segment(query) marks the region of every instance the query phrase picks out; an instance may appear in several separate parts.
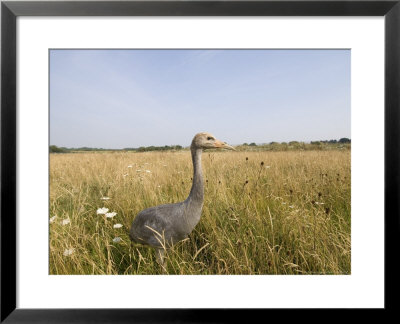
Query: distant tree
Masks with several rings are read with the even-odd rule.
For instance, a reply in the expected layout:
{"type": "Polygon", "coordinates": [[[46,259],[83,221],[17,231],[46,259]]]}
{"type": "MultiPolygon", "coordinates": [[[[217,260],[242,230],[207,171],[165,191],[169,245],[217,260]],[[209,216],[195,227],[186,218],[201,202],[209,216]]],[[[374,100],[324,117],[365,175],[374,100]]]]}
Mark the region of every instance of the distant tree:
{"type": "Polygon", "coordinates": [[[52,153],[65,153],[68,151],[64,148],[62,148],[55,146],[57,145],[51,145],[49,148],[49,152],[52,153]]]}
{"type": "Polygon", "coordinates": [[[256,143],[252,142],[254,143],[250,143],[249,146],[257,146],[256,143]]]}
{"type": "Polygon", "coordinates": [[[300,143],[297,141],[291,141],[290,140],[289,145],[294,146],[292,145],[297,145],[300,143]]]}
{"type": "Polygon", "coordinates": [[[351,143],[351,140],[348,138],[341,138],[339,141],[339,143],[351,143]]]}
{"type": "Polygon", "coordinates": [[[275,145],[279,143],[273,141],[269,143],[271,145],[275,145]]]}
{"type": "Polygon", "coordinates": [[[319,141],[311,141],[311,144],[314,145],[319,145],[322,143],[319,141]]]}
{"type": "Polygon", "coordinates": [[[243,146],[248,146],[248,143],[243,143],[243,146]]]}

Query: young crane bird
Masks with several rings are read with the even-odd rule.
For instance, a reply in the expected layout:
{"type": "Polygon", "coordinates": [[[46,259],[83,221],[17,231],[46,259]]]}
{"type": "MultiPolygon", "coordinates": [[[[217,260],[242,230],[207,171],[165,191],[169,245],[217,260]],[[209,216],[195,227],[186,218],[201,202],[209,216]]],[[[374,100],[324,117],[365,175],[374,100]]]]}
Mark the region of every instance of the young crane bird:
{"type": "Polygon", "coordinates": [[[150,246],[156,248],[156,252],[157,262],[164,267],[164,257],[165,249],[184,239],[189,235],[200,220],[204,197],[204,186],[201,162],[201,156],[203,149],[226,149],[235,150],[233,147],[215,138],[212,134],[206,133],[197,133],[193,139],[191,145],[191,153],[193,165],[193,183],[189,195],[185,201],[172,204],[166,204],[145,209],[138,214],[132,223],[130,231],[130,237],[133,242],[150,246]]]}

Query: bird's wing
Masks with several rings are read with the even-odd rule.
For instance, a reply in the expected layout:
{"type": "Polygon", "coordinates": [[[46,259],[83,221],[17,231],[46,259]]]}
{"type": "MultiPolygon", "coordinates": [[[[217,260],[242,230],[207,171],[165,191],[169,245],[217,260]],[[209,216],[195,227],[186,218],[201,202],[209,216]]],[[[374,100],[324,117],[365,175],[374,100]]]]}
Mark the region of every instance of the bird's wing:
{"type": "Polygon", "coordinates": [[[144,210],[137,215],[132,224],[130,235],[132,240],[140,243],[158,247],[175,243],[185,237],[177,221],[183,213],[182,203],[176,204],[167,204],[149,208],[144,210]]]}

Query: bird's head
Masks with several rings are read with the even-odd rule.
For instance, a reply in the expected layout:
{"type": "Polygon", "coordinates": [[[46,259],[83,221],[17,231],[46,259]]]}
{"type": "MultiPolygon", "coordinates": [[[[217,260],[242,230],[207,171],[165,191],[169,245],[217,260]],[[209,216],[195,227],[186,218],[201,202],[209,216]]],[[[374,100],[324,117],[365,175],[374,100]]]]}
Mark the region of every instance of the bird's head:
{"type": "Polygon", "coordinates": [[[219,140],[215,138],[212,134],[205,132],[201,133],[196,134],[192,141],[191,148],[198,149],[215,149],[215,148],[235,150],[236,149],[226,143],[219,140]]]}

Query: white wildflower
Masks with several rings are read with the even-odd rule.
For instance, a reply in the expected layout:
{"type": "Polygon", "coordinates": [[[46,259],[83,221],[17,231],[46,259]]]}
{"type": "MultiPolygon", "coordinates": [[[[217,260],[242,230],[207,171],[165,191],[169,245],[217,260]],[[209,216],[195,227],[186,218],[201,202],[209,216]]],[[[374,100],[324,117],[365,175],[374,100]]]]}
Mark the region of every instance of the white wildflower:
{"type": "Polygon", "coordinates": [[[109,200],[111,198],[107,197],[101,197],[101,200],[109,200]]]}
{"type": "Polygon", "coordinates": [[[119,228],[123,227],[123,225],[118,223],[119,224],[116,224],[112,227],[115,228],[119,228]]]}
{"type": "Polygon", "coordinates": [[[67,219],[62,220],[61,225],[64,225],[62,226],[69,224],[70,223],[70,219],[69,218],[65,218],[67,219]]]}
{"type": "Polygon", "coordinates": [[[107,213],[105,214],[107,218],[112,218],[118,214],[115,212],[110,212],[112,213],[107,213]]]}
{"type": "Polygon", "coordinates": [[[104,208],[100,208],[97,210],[97,214],[105,214],[110,210],[108,208],[102,207],[104,208]]]}
{"type": "Polygon", "coordinates": [[[62,254],[65,256],[69,256],[73,254],[75,250],[74,248],[69,248],[71,249],[65,249],[64,253],[62,254]]]}
{"type": "Polygon", "coordinates": [[[132,168],[132,165],[128,165],[128,168],[132,168]]]}
{"type": "Polygon", "coordinates": [[[150,173],[152,172],[149,170],[145,170],[145,172],[150,173]]]}
{"type": "Polygon", "coordinates": [[[136,172],[141,172],[143,170],[137,169],[136,172]]]}
{"type": "Polygon", "coordinates": [[[50,223],[53,223],[57,217],[56,215],[50,218],[50,223]]]}
{"type": "Polygon", "coordinates": [[[119,243],[122,239],[119,237],[115,237],[113,240],[114,243],[119,243]]]}
{"type": "Polygon", "coordinates": [[[289,208],[294,208],[294,206],[292,205],[290,205],[289,208]]]}

